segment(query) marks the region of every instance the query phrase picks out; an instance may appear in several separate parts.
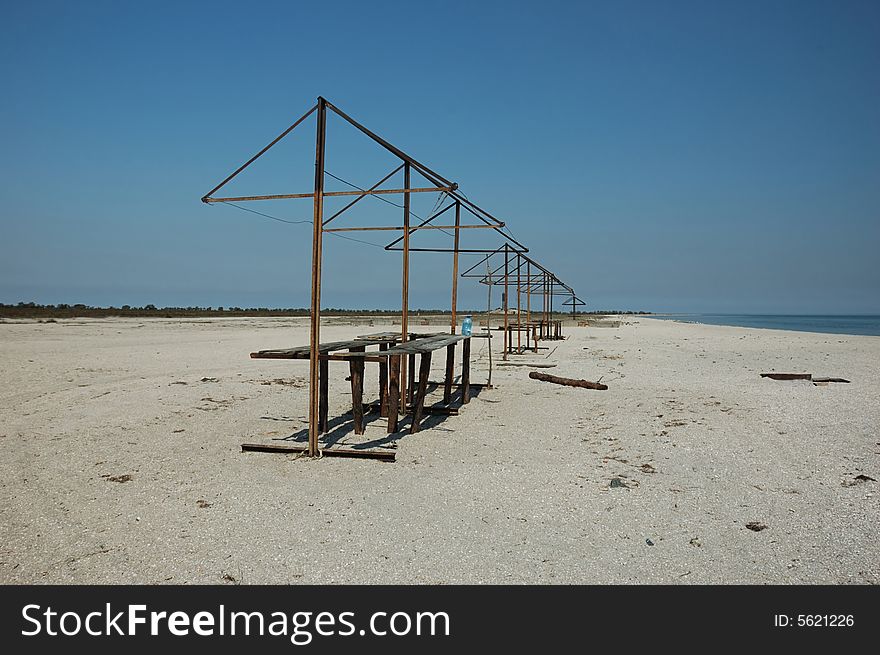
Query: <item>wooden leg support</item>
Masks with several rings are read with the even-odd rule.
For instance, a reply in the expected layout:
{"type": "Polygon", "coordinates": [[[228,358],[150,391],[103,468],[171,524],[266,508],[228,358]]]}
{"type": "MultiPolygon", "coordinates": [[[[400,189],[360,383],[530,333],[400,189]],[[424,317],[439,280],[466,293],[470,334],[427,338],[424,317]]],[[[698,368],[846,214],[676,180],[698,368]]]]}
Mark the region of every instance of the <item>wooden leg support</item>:
{"type": "Polygon", "coordinates": [[[452,393],[452,387],[454,375],[455,348],[455,344],[451,344],[447,346],[446,355],[446,367],[444,387],[444,404],[448,405],[451,401],[452,393]]]}
{"type": "MultiPolygon", "coordinates": [[[[360,435],[364,433],[363,389],[364,361],[362,358],[352,358],[349,363],[350,365],[351,389],[352,393],[352,411],[354,423],[354,430],[355,434],[360,435]]],[[[350,348],[350,352],[365,351],[364,347],[350,348]]]]}
{"type": "Polygon", "coordinates": [[[463,339],[462,369],[461,383],[462,393],[462,404],[466,404],[469,403],[470,397],[470,358],[471,338],[463,339]]]}
{"type": "Polygon", "coordinates": [[[329,402],[328,397],[328,360],[322,358],[319,362],[319,407],[318,430],[321,434],[326,433],[328,429],[328,406],[329,402]]]}
{"type": "MultiPolygon", "coordinates": [[[[409,357],[407,375],[408,375],[407,390],[407,403],[410,407],[412,406],[415,389],[415,369],[416,355],[412,354],[407,357],[409,357]]],[[[403,408],[405,412],[407,408],[403,408]]]]}
{"type": "Polygon", "coordinates": [[[400,388],[400,366],[401,360],[399,355],[395,355],[390,357],[389,367],[388,416],[387,430],[388,434],[397,432],[398,426],[399,410],[400,388]]]}
{"type": "MultiPolygon", "coordinates": [[[[379,389],[380,411],[380,417],[388,417],[388,363],[387,358],[383,358],[379,363],[379,389]]],[[[388,349],[388,344],[379,344],[379,350],[384,351],[388,349]]]]}
{"type": "Polygon", "coordinates": [[[413,403],[413,416],[410,431],[411,434],[418,432],[422,416],[424,412],[424,402],[426,394],[431,364],[431,351],[420,354],[419,380],[418,387],[413,403]]]}

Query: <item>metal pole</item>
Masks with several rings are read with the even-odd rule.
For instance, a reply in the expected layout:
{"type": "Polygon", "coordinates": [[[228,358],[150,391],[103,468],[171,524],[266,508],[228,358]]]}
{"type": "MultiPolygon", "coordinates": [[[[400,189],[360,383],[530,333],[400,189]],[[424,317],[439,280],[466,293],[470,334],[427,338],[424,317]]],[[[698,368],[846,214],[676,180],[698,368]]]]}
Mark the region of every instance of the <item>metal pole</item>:
{"type": "Polygon", "coordinates": [[[493,286],[491,272],[489,272],[489,258],[487,257],[486,262],[489,281],[487,287],[488,289],[487,302],[486,334],[488,346],[488,352],[489,366],[487,386],[491,389],[492,383],[492,376],[493,364],[492,353],[491,330],[491,313],[492,309],[491,304],[492,288],[493,286]]]}
{"type": "Polygon", "coordinates": [[[504,320],[503,329],[504,327],[504,347],[503,360],[507,362],[509,345],[508,338],[508,305],[509,307],[508,296],[509,268],[509,246],[505,242],[505,262],[504,285],[504,300],[503,304],[504,320]]]}
{"type": "Polygon", "coordinates": [[[532,280],[530,270],[530,260],[527,259],[527,276],[528,284],[526,292],[527,298],[526,297],[527,317],[527,330],[526,334],[527,338],[527,348],[530,339],[534,339],[535,342],[534,347],[534,351],[537,352],[537,337],[531,323],[531,317],[530,300],[532,285],[532,280]]]}
{"type": "Polygon", "coordinates": [[[520,304],[521,300],[521,255],[517,252],[517,352],[521,354],[521,308],[520,304]]]}
{"type": "Polygon", "coordinates": [[[453,261],[452,298],[451,303],[451,334],[456,334],[457,325],[457,285],[459,264],[460,218],[460,213],[461,203],[456,201],[455,210],[454,252],[453,261]]]}
{"type": "MultiPolygon", "coordinates": [[[[401,342],[408,342],[408,315],[409,279],[410,203],[410,194],[405,192],[404,197],[403,222],[404,231],[403,250],[402,293],[402,299],[401,342]]],[[[400,390],[400,401],[399,408],[402,415],[406,413],[407,385],[407,357],[401,357],[400,390]]],[[[410,163],[406,162],[404,166],[404,185],[405,189],[410,189],[410,163]]]]}
{"type": "Polygon", "coordinates": [[[309,437],[308,454],[312,457],[318,457],[319,415],[319,354],[320,332],[321,270],[322,253],[324,168],[326,127],[326,101],[319,97],[317,108],[316,151],[313,224],[310,332],[309,437]]]}
{"type": "Polygon", "coordinates": [[[530,297],[531,293],[531,286],[532,286],[530,270],[530,261],[527,260],[527,278],[528,282],[526,303],[527,307],[527,323],[531,323],[530,297]]]}
{"type": "Polygon", "coordinates": [[[546,338],[546,332],[549,322],[547,308],[548,310],[548,300],[547,296],[548,282],[548,277],[546,272],[543,277],[543,290],[542,288],[543,300],[542,325],[542,338],[546,338]]]}

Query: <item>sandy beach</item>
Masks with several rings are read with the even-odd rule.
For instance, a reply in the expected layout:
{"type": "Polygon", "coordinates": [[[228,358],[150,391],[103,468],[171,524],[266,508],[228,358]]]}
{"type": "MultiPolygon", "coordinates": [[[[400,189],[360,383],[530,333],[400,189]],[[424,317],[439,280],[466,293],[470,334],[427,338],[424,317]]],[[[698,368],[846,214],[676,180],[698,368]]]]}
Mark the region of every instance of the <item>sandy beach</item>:
{"type": "MultiPolygon", "coordinates": [[[[880,502],[880,338],[708,326],[628,317],[619,328],[565,328],[567,339],[513,360],[555,365],[544,372],[608,383],[607,392],[564,387],[529,379],[530,367],[495,367],[492,389],[483,390],[456,416],[431,419],[431,429],[397,435],[395,463],[240,452],[241,442],[280,439],[306,427],[308,362],[249,360],[248,352],[308,343],[306,319],[65,320],[54,323],[6,322],[0,325],[0,446],[0,583],[678,583],[879,583],[880,579],[880,502]],[[850,384],[768,380],[758,374],[774,370],[844,377],[850,384]]],[[[324,322],[322,340],[342,339],[395,326],[330,318],[324,322]]],[[[331,422],[350,410],[346,365],[331,363],[331,422]]],[[[488,363],[485,339],[474,342],[474,382],[484,382],[488,363]]],[[[385,441],[384,423],[373,414],[364,439],[385,441]]],[[[367,364],[367,401],[376,397],[375,364],[367,364]]],[[[349,441],[350,422],[335,424],[334,440],[349,441]]]]}

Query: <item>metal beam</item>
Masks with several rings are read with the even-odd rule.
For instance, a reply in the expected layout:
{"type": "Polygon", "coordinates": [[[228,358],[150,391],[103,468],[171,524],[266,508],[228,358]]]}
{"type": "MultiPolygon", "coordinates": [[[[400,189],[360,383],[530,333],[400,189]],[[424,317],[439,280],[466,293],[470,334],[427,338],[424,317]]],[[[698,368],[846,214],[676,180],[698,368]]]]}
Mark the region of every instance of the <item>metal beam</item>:
{"type": "Polygon", "coordinates": [[[319,99],[319,102],[310,109],[301,117],[249,160],[237,169],[219,184],[201,198],[203,202],[208,202],[210,196],[224,186],[261,156],[294,129],[314,112],[319,106],[322,99],[319,99]]]}
{"type": "MultiPolygon", "coordinates": [[[[450,187],[429,187],[425,188],[399,189],[374,189],[345,191],[325,192],[321,193],[325,197],[359,196],[382,195],[441,192],[448,192],[450,187]]],[[[211,203],[234,202],[266,200],[295,199],[312,198],[314,193],[298,193],[296,194],[279,194],[214,198],[205,198],[202,202],[211,203]]]]}
{"type": "Polygon", "coordinates": [[[319,97],[317,107],[318,111],[316,135],[316,159],[314,195],[312,267],[310,322],[310,374],[309,435],[308,454],[312,457],[318,456],[319,418],[319,358],[320,324],[321,272],[323,221],[323,200],[324,164],[326,145],[326,102],[319,97]]]}

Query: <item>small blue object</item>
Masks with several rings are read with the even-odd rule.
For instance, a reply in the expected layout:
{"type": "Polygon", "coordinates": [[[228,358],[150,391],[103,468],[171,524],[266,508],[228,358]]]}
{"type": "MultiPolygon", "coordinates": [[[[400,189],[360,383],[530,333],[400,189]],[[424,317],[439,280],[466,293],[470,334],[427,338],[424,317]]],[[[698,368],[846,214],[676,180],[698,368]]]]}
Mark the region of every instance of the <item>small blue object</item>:
{"type": "Polygon", "coordinates": [[[472,332],[472,317],[468,314],[463,320],[462,325],[461,332],[463,336],[471,336],[472,332]]]}

